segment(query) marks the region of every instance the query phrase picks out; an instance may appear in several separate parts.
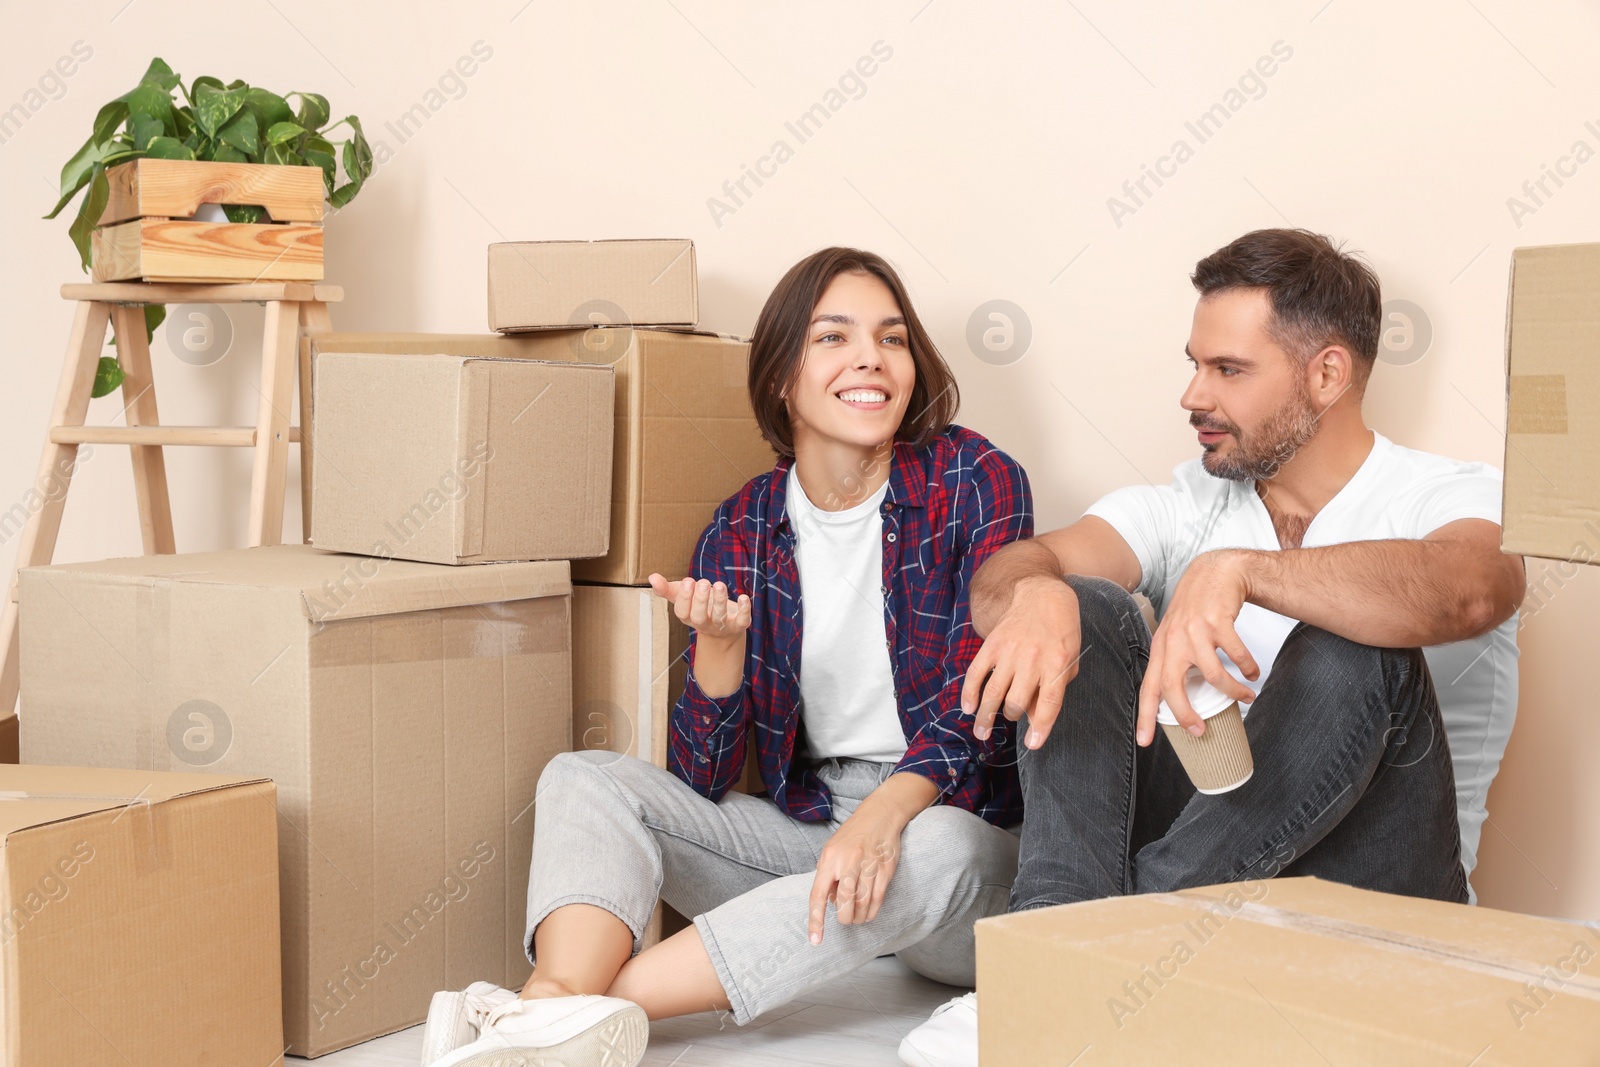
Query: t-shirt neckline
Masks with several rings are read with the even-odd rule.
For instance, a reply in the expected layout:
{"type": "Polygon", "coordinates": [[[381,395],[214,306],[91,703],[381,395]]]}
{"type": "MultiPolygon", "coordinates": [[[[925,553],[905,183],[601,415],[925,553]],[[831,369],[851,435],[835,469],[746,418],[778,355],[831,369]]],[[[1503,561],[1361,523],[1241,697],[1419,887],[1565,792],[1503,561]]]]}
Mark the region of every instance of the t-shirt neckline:
{"type": "MultiPolygon", "coordinates": [[[[1337,513],[1346,501],[1353,499],[1362,486],[1377,477],[1377,473],[1386,461],[1393,445],[1383,434],[1374,430],[1372,446],[1360,467],[1310,521],[1302,535],[1300,547],[1314,547],[1312,535],[1330,512],[1337,513]]],[[[1257,520],[1264,523],[1270,534],[1269,541],[1277,547],[1282,547],[1270,515],[1256,487],[1258,483],[1253,479],[1244,488],[1253,503],[1257,520]]]]}

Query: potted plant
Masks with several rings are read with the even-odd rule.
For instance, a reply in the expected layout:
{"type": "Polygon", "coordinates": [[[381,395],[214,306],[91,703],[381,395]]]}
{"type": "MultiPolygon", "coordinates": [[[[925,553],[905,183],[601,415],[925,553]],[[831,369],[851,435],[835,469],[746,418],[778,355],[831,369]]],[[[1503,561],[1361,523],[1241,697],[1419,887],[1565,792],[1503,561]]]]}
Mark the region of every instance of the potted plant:
{"type": "MultiPolygon", "coordinates": [[[[163,160],[273,166],[306,166],[319,168],[326,201],[337,209],[354,199],[373,170],[373,156],[358,118],[352,114],[332,123],[330,105],[324,96],[299,91],[282,96],[237,80],[226,84],[216,77],[200,76],[187,87],[163,60],[155,58],[135,88],[100,108],[90,137],[61,170],[60,199],[46,218],[55,218],[79,193],[84,193],[69,233],[86,272],[93,266],[96,227],[118,220],[103,217],[112,198],[113,177],[122,177],[124,187],[131,170],[112,174],[113,169],[135,167],[138,160],[163,160]],[[349,127],[344,140],[331,140],[331,130],[349,127]]],[[[251,226],[273,221],[260,203],[225,203],[221,206],[228,223],[251,226]]],[[[123,375],[113,359],[103,359],[93,395],[105,395],[120,384],[123,375]]],[[[146,306],[146,324],[151,335],[166,313],[161,305],[146,306]]],[[[317,231],[315,245],[320,264],[320,235],[317,231]]]]}

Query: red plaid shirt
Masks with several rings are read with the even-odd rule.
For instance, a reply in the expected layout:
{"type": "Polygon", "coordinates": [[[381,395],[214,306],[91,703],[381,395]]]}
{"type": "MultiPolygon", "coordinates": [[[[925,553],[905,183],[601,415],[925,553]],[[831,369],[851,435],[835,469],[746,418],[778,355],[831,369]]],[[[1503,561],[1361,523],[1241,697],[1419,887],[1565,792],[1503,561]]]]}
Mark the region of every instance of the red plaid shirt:
{"type": "MultiPolygon", "coordinates": [[[[1012,825],[1022,817],[1013,724],[998,718],[991,738],[980,742],[972,735],[972,717],[961,714],[959,698],[965,673],[982,643],[970,623],[968,588],[979,565],[1000,546],[1033,534],[1030,488],[1023,468],[979,434],[954,425],[921,448],[896,442],[883,510],[883,589],[894,686],[907,750],[895,769],[920,774],[939,787],[940,801],[974,812],[993,824],[1012,825]]],[[[824,820],[831,816],[831,795],[795,744],[800,722],[801,594],[793,530],[784,505],[791,459],[785,458],[721,505],[699,541],[690,577],[725,582],[731,595],[750,594],[753,611],[741,688],[727,697],[713,700],[700,690],[692,670],[671,718],[669,767],[680,779],[711,800],[719,800],[740,777],[753,730],[762,785],[777,805],[798,820],[824,820]]]]}

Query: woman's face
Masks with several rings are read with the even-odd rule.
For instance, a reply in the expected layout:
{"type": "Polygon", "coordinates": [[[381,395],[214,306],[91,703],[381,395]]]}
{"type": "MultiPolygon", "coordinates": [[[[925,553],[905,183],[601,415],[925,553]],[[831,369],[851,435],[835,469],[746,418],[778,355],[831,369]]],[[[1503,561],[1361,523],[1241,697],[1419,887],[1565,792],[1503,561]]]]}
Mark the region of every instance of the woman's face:
{"type": "Polygon", "coordinates": [[[785,397],[797,449],[809,443],[827,440],[873,449],[893,439],[904,417],[915,381],[915,370],[902,311],[886,284],[870,274],[846,273],[836,276],[819,299],[812,317],[798,377],[785,397]]]}

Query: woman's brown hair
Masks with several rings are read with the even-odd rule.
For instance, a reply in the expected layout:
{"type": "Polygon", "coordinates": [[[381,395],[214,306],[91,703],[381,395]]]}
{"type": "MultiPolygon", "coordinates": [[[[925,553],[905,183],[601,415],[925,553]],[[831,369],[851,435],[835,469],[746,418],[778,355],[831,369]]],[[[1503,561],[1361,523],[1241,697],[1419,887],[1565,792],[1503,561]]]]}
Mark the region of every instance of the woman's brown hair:
{"type": "Polygon", "coordinates": [[[763,435],[781,457],[794,455],[792,428],[783,396],[797,380],[808,341],[812,317],[821,297],[836,276],[847,273],[868,274],[882,281],[894,298],[905,321],[909,347],[915,369],[915,382],[906,412],[895,438],[920,446],[950,426],[960,405],[956,379],[913,309],[903,282],[890,264],[876,254],[852,248],[830,246],[796,263],[775,286],[759,315],[751,341],[748,376],[751,404],[763,435]]]}

